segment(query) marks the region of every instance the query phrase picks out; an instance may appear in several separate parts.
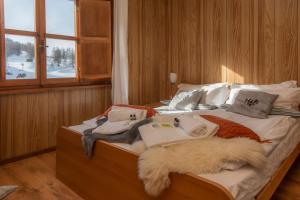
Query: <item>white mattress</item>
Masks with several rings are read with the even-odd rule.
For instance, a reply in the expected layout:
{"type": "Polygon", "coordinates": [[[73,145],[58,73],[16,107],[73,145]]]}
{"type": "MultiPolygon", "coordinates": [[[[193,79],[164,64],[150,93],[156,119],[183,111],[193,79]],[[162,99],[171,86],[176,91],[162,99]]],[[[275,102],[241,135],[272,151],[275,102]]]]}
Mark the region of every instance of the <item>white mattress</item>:
{"type": "MultiPolygon", "coordinates": [[[[224,111],[225,110],[220,110],[216,111],[197,111],[192,113],[210,114],[218,116],[238,122],[254,130],[261,138],[272,139],[272,143],[262,144],[268,155],[268,163],[264,169],[260,171],[257,171],[253,168],[246,166],[234,171],[225,170],[219,173],[213,174],[200,174],[200,176],[220,184],[230,192],[235,199],[240,200],[252,200],[270,179],[280,165],[296,147],[300,140],[300,119],[296,120],[289,117],[273,116],[266,120],[255,119],[224,111]]],[[[137,145],[119,144],[114,144],[117,146],[136,153],[139,153],[141,148],[137,145]]],[[[82,132],[90,127],[84,124],[70,127],[69,128],[78,132],[82,132]]]]}

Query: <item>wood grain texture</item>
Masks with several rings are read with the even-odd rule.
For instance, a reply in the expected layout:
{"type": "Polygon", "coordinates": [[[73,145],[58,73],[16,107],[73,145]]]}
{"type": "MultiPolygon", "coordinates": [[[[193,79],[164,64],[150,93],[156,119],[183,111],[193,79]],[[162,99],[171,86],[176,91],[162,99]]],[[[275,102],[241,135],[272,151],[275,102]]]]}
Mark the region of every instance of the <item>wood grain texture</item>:
{"type": "Polygon", "coordinates": [[[0,185],[19,185],[18,189],[7,197],[6,200],[15,200],[19,199],[28,200],[44,200],[48,199],[55,200],[82,200],[82,198],[77,195],[71,190],[58,180],[55,177],[55,152],[51,152],[53,153],[49,153],[37,156],[10,164],[5,165],[0,167],[0,185]]]}
{"type": "Polygon", "coordinates": [[[170,174],[171,184],[159,197],[155,198],[146,194],[143,183],[138,176],[138,169],[137,165],[138,159],[138,155],[109,143],[102,141],[97,141],[94,146],[93,157],[89,159],[83,153],[81,141],[81,134],[72,131],[66,128],[61,128],[58,134],[56,168],[56,177],[85,199],[92,200],[96,200],[100,198],[105,199],[142,200],[153,200],[157,199],[164,200],[180,200],[184,199],[197,200],[201,197],[205,199],[233,200],[231,194],[221,185],[192,174],[180,174],[174,173],[170,174]],[[117,186],[119,192],[114,192],[117,186]],[[75,155],[77,159],[73,159],[75,155]]]}
{"type": "MultiPolygon", "coordinates": [[[[78,196],[71,190],[55,178],[56,152],[41,155],[21,161],[16,162],[12,164],[8,164],[0,167],[0,185],[15,184],[21,186],[18,190],[7,197],[7,200],[15,200],[20,198],[25,200],[40,199],[77,200],[82,199],[78,196]],[[25,174],[25,176],[14,176],[17,174],[25,174]]],[[[298,159],[285,177],[283,181],[271,199],[274,200],[300,199],[299,183],[300,181],[300,159],[298,159]]]]}
{"type": "Polygon", "coordinates": [[[297,79],[298,69],[297,67],[298,63],[298,17],[297,0],[275,0],[275,42],[275,80],[278,82],[283,81],[287,79],[297,79]]]}
{"type": "Polygon", "coordinates": [[[96,116],[107,108],[111,103],[111,86],[100,86],[98,87],[77,88],[64,90],[50,90],[46,92],[31,94],[9,95],[0,95],[0,106],[1,110],[0,115],[0,160],[4,160],[54,147],[56,146],[56,133],[59,127],[79,124],[83,121],[96,116]]]}
{"type": "MultiPolygon", "coordinates": [[[[173,173],[170,174],[171,185],[157,198],[152,198],[145,193],[142,181],[138,178],[137,167],[138,155],[107,142],[103,141],[96,141],[93,151],[93,155],[90,159],[85,156],[81,147],[81,134],[67,128],[63,127],[58,131],[56,169],[56,177],[84,198],[89,200],[96,199],[100,196],[106,199],[119,199],[121,198],[125,200],[156,199],[164,200],[197,199],[200,197],[204,199],[233,199],[230,193],[222,186],[216,183],[190,173],[183,174],[173,173]],[[114,189],[116,184],[120,190],[117,194],[114,189]],[[76,154],[76,160],[72,159],[76,154]]],[[[286,158],[272,176],[269,181],[256,197],[257,200],[268,200],[276,190],[286,174],[292,165],[297,159],[300,152],[300,142],[291,153],[286,158]]]]}
{"type": "Polygon", "coordinates": [[[176,92],[176,85],[172,86],[168,80],[168,72],[176,72],[178,76],[177,84],[182,82],[197,83],[232,82],[265,84],[276,83],[289,80],[300,80],[300,54],[299,50],[300,46],[300,0],[179,0],[145,1],[129,0],[129,44],[130,102],[136,104],[145,104],[167,98],[176,92]],[[161,14],[154,15],[160,8],[161,14]]]}
{"type": "Polygon", "coordinates": [[[81,82],[92,81],[98,81],[105,78],[111,78],[112,70],[112,9],[113,5],[112,1],[82,0],[78,1],[79,5],[79,14],[80,28],[79,35],[80,41],[77,50],[79,53],[79,60],[78,62],[80,65],[79,73],[81,82]]]}
{"type": "Polygon", "coordinates": [[[129,96],[131,104],[145,104],[158,101],[166,96],[168,77],[168,18],[168,0],[129,0],[129,59],[129,96]]]}

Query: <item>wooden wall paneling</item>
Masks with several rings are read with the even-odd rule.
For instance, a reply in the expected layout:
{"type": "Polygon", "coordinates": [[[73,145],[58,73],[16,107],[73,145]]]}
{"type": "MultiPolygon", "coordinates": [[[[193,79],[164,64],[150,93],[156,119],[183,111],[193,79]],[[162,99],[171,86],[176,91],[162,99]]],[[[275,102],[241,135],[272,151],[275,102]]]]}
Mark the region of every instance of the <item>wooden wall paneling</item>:
{"type": "Polygon", "coordinates": [[[129,0],[129,80],[129,89],[130,103],[135,104],[145,104],[158,101],[166,96],[168,88],[166,84],[168,83],[167,79],[168,65],[168,42],[167,38],[168,0],[155,0],[151,1],[143,0],[139,1],[133,0],[129,0]]]}
{"type": "Polygon", "coordinates": [[[152,88],[156,88],[158,94],[158,84],[155,80],[153,76],[154,67],[153,65],[154,53],[153,51],[154,47],[153,36],[151,39],[152,33],[152,29],[155,17],[154,14],[154,7],[153,2],[155,1],[143,1],[142,4],[142,24],[141,29],[143,40],[141,41],[142,49],[142,53],[141,57],[142,59],[140,75],[142,81],[139,83],[143,86],[141,86],[141,90],[139,95],[141,95],[141,102],[146,103],[151,102],[153,98],[151,92],[153,91],[152,88]]]}
{"type": "Polygon", "coordinates": [[[95,110],[98,110],[100,113],[100,106],[99,106],[101,102],[99,98],[99,93],[93,90],[95,89],[92,88],[88,88],[90,89],[85,89],[85,103],[91,106],[85,106],[85,119],[89,119],[96,116],[94,116],[95,110]]]}
{"type": "Polygon", "coordinates": [[[253,71],[252,66],[250,66],[250,22],[250,0],[227,0],[227,82],[236,82],[243,83],[252,81],[252,77],[253,71]]]}
{"type": "Polygon", "coordinates": [[[0,96],[0,154],[0,161],[47,149],[56,146],[56,133],[59,127],[79,124],[83,121],[91,118],[101,113],[111,105],[111,86],[99,86],[101,87],[79,88],[64,90],[50,90],[42,93],[28,94],[4,95],[0,96]]]}
{"type": "MultiPolygon", "coordinates": [[[[178,43],[180,24],[181,24],[180,19],[181,21],[180,12],[180,4],[181,0],[170,0],[169,3],[169,7],[168,11],[169,15],[169,29],[168,34],[169,32],[169,43],[168,41],[169,51],[168,55],[169,59],[168,64],[169,73],[172,72],[177,73],[178,77],[177,78],[177,83],[180,83],[182,78],[180,73],[179,72],[180,67],[179,66],[179,55],[180,57],[179,50],[180,46],[178,43]]],[[[169,88],[168,89],[168,97],[170,97],[176,92],[177,84],[174,85],[168,84],[169,88]]]]}
{"type": "Polygon", "coordinates": [[[48,93],[49,100],[48,103],[48,121],[49,125],[48,126],[48,130],[49,146],[52,147],[56,146],[56,135],[58,128],[64,125],[64,91],[54,91],[48,93]]]}
{"type": "Polygon", "coordinates": [[[139,1],[131,0],[129,2],[129,85],[130,103],[139,104],[145,104],[157,101],[167,96],[167,82],[168,74],[167,76],[168,68],[168,42],[167,38],[168,0],[154,0],[150,1],[144,0],[139,1]]]}
{"type": "MultiPolygon", "coordinates": [[[[112,90],[111,86],[107,86],[105,89],[106,93],[105,94],[105,98],[104,96],[105,100],[105,105],[102,106],[101,111],[104,112],[108,107],[112,105],[112,90]]],[[[103,94],[102,92],[101,94],[103,94]]]]}
{"type": "Polygon", "coordinates": [[[12,134],[13,132],[13,155],[16,156],[22,155],[24,152],[28,152],[28,146],[27,148],[28,140],[28,136],[27,138],[28,132],[28,120],[29,120],[27,115],[28,111],[28,96],[23,94],[21,95],[13,95],[12,102],[12,106],[13,118],[12,116],[13,129],[12,134]]]}
{"type": "Polygon", "coordinates": [[[12,108],[12,96],[4,96],[0,98],[0,110],[1,108],[0,117],[0,160],[9,158],[13,156],[13,131],[12,108]]]}
{"type": "Polygon", "coordinates": [[[300,0],[298,0],[297,4],[298,2],[298,87],[300,84],[300,58],[299,60],[300,56],[300,38],[299,40],[300,36],[300,0]]]}
{"type": "MultiPolygon", "coordinates": [[[[204,26],[201,30],[205,36],[202,46],[204,55],[202,56],[203,62],[202,71],[203,75],[200,81],[206,83],[211,83],[222,82],[226,81],[226,69],[227,65],[226,50],[227,41],[226,40],[226,0],[205,0],[203,5],[204,21],[204,26]]],[[[201,48],[201,45],[197,48],[201,48]]]]}
{"type": "Polygon", "coordinates": [[[297,0],[275,0],[275,42],[276,40],[275,47],[275,81],[278,82],[284,81],[290,79],[297,80],[298,68],[297,70],[298,60],[298,46],[297,48],[298,42],[298,24],[297,20],[298,16],[297,7],[297,0]]]}
{"type": "Polygon", "coordinates": [[[253,67],[253,83],[263,84],[274,83],[275,65],[275,0],[253,0],[251,7],[251,21],[252,31],[250,35],[250,40],[252,44],[251,54],[251,64],[253,67]]]}
{"type": "Polygon", "coordinates": [[[180,6],[180,14],[182,22],[179,26],[179,41],[180,45],[179,54],[179,73],[181,76],[181,81],[186,82],[188,80],[193,83],[197,82],[199,74],[197,71],[200,72],[201,70],[200,59],[200,48],[198,48],[199,41],[201,37],[200,32],[200,19],[199,15],[200,11],[200,1],[196,0],[188,0],[188,4],[186,1],[182,1],[182,3],[180,6]]]}
{"type": "Polygon", "coordinates": [[[38,151],[49,147],[48,128],[48,112],[49,114],[48,107],[48,103],[49,99],[48,96],[48,92],[44,92],[46,93],[32,94],[28,95],[27,100],[28,98],[28,108],[27,113],[28,125],[27,130],[28,128],[27,141],[27,151],[32,152],[38,151]]]}
{"type": "Polygon", "coordinates": [[[85,119],[90,119],[96,116],[97,116],[106,110],[111,104],[111,87],[109,86],[107,87],[105,87],[100,90],[96,88],[86,89],[85,94],[85,119]]]}
{"type": "Polygon", "coordinates": [[[150,1],[143,1],[142,8],[143,14],[142,12],[143,22],[142,27],[143,39],[142,43],[143,47],[143,51],[142,60],[143,61],[142,68],[140,76],[142,77],[142,102],[146,104],[149,103],[160,100],[160,87],[164,86],[160,84],[166,84],[166,82],[161,82],[159,77],[162,77],[161,73],[164,73],[165,69],[167,69],[166,58],[164,55],[167,50],[165,32],[165,24],[164,22],[166,18],[165,12],[160,11],[165,8],[165,0],[154,0],[150,1]]]}
{"type": "Polygon", "coordinates": [[[298,58],[300,54],[298,50],[300,43],[298,37],[300,37],[299,28],[299,0],[186,0],[149,1],[143,0],[136,2],[136,0],[130,0],[129,5],[130,12],[129,21],[129,37],[130,81],[130,101],[142,104],[153,102],[176,93],[176,85],[171,86],[168,80],[168,72],[174,72],[178,74],[178,83],[186,82],[193,83],[209,83],[226,81],[231,82],[266,84],[294,79],[300,79],[300,64],[298,58]],[[167,71],[165,71],[164,63],[167,63],[167,71]],[[164,52],[166,44],[168,53],[164,52]],[[168,57],[166,62],[161,58],[168,57]],[[167,37],[167,43],[162,42],[167,37]],[[167,96],[163,91],[167,90],[167,96]],[[163,1],[168,3],[163,5],[163,1]],[[161,12],[156,10],[160,8],[161,12]],[[163,19],[166,13],[167,17],[163,19]]]}
{"type": "Polygon", "coordinates": [[[274,83],[275,77],[275,0],[265,0],[263,1],[259,1],[259,11],[260,15],[259,22],[259,36],[258,45],[259,49],[258,53],[259,61],[259,65],[258,84],[267,84],[274,83]]]}
{"type": "Polygon", "coordinates": [[[129,102],[132,104],[139,104],[140,100],[140,96],[141,78],[140,73],[141,75],[141,64],[142,62],[141,57],[143,50],[141,43],[142,34],[141,30],[142,14],[142,2],[144,1],[138,0],[129,0],[128,4],[129,8],[128,17],[128,44],[129,76],[129,102]]]}
{"type": "Polygon", "coordinates": [[[64,91],[64,124],[67,126],[79,124],[84,120],[85,104],[84,105],[85,97],[85,89],[81,89],[79,90],[70,90],[64,91]]]}
{"type": "Polygon", "coordinates": [[[169,83],[170,84],[169,80],[168,63],[168,31],[169,21],[168,8],[169,4],[168,0],[156,0],[155,4],[157,8],[157,15],[157,21],[159,22],[156,26],[155,30],[156,30],[155,36],[159,45],[154,51],[156,54],[156,62],[155,64],[157,72],[159,75],[159,95],[157,102],[162,99],[166,99],[168,96],[167,92],[168,88],[169,83]]]}

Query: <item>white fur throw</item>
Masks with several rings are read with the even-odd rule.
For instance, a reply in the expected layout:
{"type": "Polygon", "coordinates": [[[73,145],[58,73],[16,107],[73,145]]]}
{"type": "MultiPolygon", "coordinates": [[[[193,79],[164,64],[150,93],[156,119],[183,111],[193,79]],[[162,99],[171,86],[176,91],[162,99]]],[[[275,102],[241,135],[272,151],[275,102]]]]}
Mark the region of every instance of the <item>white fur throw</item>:
{"type": "Polygon", "coordinates": [[[225,163],[230,162],[245,162],[256,168],[260,168],[264,166],[266,159],[265,153],[261,145],[256,141],[245,138],[224,139],[216,137],[191,141],[166,147],[157,147],[151,148],[142,153],[139,160],[139,176],[144,182],[146,192],[152,196],[157,196],[170,185],[169,173],[173,172],[180,173],[188,173],[188,172],[196,174],[207,173],[215,173],[220,171],[225,163]]]}

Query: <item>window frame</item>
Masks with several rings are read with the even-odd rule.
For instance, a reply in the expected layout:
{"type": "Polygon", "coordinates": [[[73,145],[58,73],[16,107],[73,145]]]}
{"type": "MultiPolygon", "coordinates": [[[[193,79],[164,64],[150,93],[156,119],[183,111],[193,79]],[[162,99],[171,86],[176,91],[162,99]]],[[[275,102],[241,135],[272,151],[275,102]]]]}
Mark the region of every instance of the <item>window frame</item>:
{"type": "Polygon", "coordinates": [[[51,34],[46,33],[46,0],[35,0],[35,32],[11,29],[5,29],[4,6],[4,0],[0,0],[0,38],[1,36],[0,44],[1,48],[0,69],[1,72],[0,77],[0,88],[13,87],[41,87],[54,86],[79,85],[80,81],[80,61],[79,63],[80,55],[79,49],[80,33],[79,10],[79,0],[74,0],[75,6],[74,14],[75,18],[75,36],[71,36],[51,34]],[[6,66],[5,43],[5,38],[6,34],[24,36],[30,36],[35,38],[35,59],[36,75],[36,79],[22,79],[6,80],[6,66]],[[46,54],[47,50],[46,43],[47,38],[52,39],[61,39],[66,40],[75,41],[76,69],[76,77],[72,78],[55,78],[47,79],[47,71],[46,54]]]}
{"type": "Polygon", "coordinates": [[[5,86],[29,86],[36,85],[40,84],[40,79],[39,81],[41,67],[36,67],[41,65],[39,64],[40,56],[38,52],[37,48],[40,44],[39,38],[39,34],[37,30],[39,30],[38,13],[39,15],[39,2],[41,1],[35,0],[35,31],[27,31],[11,29],[5,29],[5,23],[4,25],[5,20],[4,11],[4,0],[0,0],[0,7],[1,13],[0,20],[1,47],[1,72],[0,83],[0,87],[5,86]],[[6,53],[5,46],[6,46],[5,42],[5,38],[6,34],[14,35],[19,36],[27,36],[34,37],[35,41],[35,59],[36,75],[36,79],[23,79],[7,80],[5,79],[6,75],[6,58],[5,51],[6,53]]]}

